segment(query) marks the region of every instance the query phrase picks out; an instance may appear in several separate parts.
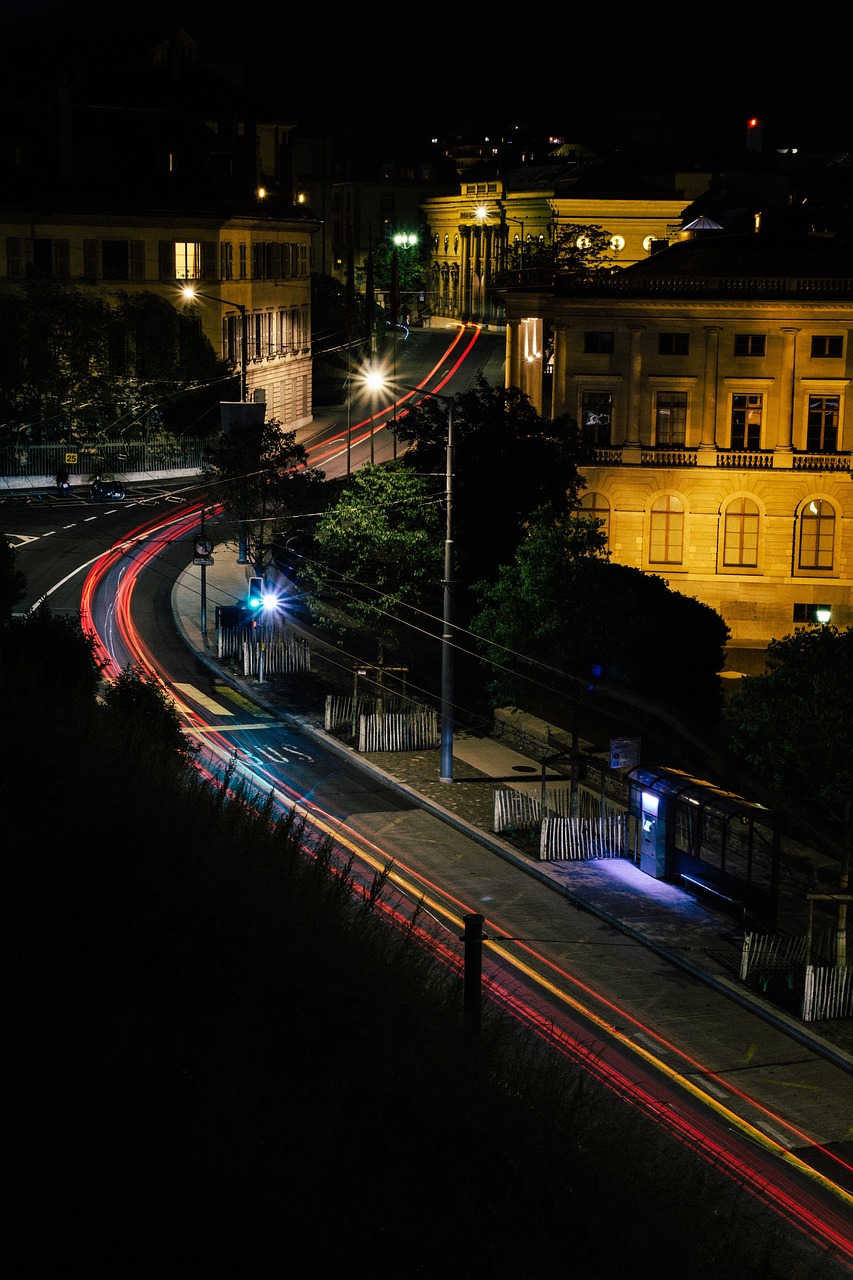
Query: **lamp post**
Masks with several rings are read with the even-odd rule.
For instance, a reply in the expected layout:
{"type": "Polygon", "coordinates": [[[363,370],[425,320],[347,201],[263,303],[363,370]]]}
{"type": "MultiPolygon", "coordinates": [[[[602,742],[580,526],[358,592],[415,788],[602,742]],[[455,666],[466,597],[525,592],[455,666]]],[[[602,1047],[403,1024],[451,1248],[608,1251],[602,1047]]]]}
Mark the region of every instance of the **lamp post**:
{"type": "MultiPolygon", "coordinates": [[[[435,392],[409,386],[402,389],[421,395],[424,399],[433,398],[442,402],[446,407],[447,418],[445,491],[446,499],[446,521],[444,551],[442,614],[440,719],[440,782],[453,782],[453,651],[452,618],[453,526],[452,509],[453,499],[454,431],[453,399],[435,392]]],[[[379,371],[371,371],[365,380],[375,394],[386,386],[384,376],[379,371]]]]}
{"type": "Polygon", "coordinates": [[[202,298],[220,303],[226,306],[235,308],[240,315],[241,327],[240,377],[240,403],[247,403],[247,359],[248,345],[247,310],[244,304],[205,292],[198,291],[193,285],[188,284],[182,288],[181,292],[186,299],[191,300],[202,298]]]}

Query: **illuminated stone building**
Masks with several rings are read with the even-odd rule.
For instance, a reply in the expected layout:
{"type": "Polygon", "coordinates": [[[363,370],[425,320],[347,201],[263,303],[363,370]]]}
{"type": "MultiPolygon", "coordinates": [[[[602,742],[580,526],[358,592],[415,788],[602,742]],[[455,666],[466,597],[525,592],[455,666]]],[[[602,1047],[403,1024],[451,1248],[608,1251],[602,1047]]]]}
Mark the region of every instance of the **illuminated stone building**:
{"type": "Polygon", "coordinates": [[[501,325],[504,319],[502,291],[509,270],[529,283],[539,269],[531,266],[537,253],[551,248],[561,225],[599,226],[612,236],[612,265],[618,269],[646,259],[658,243],[663,244],[680,229],[687,201],[681,192],[663,190],[643,178],[623,174],[606,161],[586,158],[569,162],[557,157],[552,164],[522,167],[497,178],[463,174],[458,194],[434,197],[423,204],[429,247],[428,299],[433,315],[451,319],[501,325]]]}
{"type": "Polygon", "coordinates": [[[853,625],[853,404],[846,398],[853,368],[853,256],[840,241],[826,237],[774,233],[757,228],[753,234],[731,235],[719,230],[689,235],[626,271],[587,282],[567,279],[546,290],[518,288],[506,292],[507,384],[520,386],[546,415],[570,414],[582,424],[595,456],[584,470],[587,484],[582,507],[604,522],[613,559],[661,576],[674,588],[719,610],[731,630],[729,665],[734,670],[763,671],[763,650],[769,641],[828,618],[837,626],[853,625]],[[554,349],[549,368],[540,353],[554,349]]]}

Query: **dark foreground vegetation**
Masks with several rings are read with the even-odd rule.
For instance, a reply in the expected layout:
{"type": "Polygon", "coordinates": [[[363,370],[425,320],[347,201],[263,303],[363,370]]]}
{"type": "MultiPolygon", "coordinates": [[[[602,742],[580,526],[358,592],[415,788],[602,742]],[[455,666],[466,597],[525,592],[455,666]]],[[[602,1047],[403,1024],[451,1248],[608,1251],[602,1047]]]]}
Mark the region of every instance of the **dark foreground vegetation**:
{"type": "Polygon", "coordinates": [[[389,934],[373,912],[354,906],[325,857],[304,857],[298,827],[272,824],[262,802],[194,779],[161,697],[131,672],[102,702],[87,646],[73,628],[44,614],[0,631],[0,782],[3,818],[3,930],[7,960],[7,1176],[7,1275],[38,1278],[81,1274],[122,1279],[211,1276],[540,1278],[556,1276],[824,1279],[833,1273],[823,1260],[800,1256],[774,1218],[643,1118],[496,1016],[486,1014],[478,1053],[464,1050],[460,981],[434,968],[412,941],[389,934]]]}

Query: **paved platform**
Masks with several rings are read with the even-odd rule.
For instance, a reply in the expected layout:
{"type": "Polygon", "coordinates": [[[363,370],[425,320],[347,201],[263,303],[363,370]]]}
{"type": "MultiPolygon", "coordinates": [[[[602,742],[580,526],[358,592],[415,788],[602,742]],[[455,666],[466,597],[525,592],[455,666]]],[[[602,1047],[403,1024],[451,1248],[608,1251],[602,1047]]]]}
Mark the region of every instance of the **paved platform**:
{"type": "MultiPolygon", "coordinates": [[[[737,980],[743,926],[736,919],[678,886],[650,878],[625,858],[602,858],[578,862],[541,862],[493,833],[494,782],[529,789],[541,785],[541,762],[494,736],[458,733],[453,742],[453,782],[441,782],[439,751],[359,754],[324,731],[322,711],[294,713],[271,681],[229,677],[274,712],[299,721],[301,728],[363,769],[383,777],[393,787],[532,875],[546,882],[575,903],[779,1027],[796,1040],[853,1072],[853,1019],[807,1025],[785,1013],[737,980]]],[[[200,568],[190,566],[176,584],[171,602],[184,640],[222,675],[224,670],[213,655],[216,605],[233,605],[245,598],[248,569],[237,564],[236,547],[224,543],[214,551],[214,566],[205,570],[207,634],[201,631],[200,568]]]]}

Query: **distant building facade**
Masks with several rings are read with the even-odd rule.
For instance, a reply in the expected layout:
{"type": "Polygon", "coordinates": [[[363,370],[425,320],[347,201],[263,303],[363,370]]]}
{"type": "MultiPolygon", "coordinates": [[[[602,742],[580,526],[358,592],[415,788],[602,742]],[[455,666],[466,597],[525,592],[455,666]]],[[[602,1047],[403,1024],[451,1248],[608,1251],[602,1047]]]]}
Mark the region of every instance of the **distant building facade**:
{"type": "MultiPolygon", "coordinates": [[[[216,126],[203,123],[201,102],[196,116],[181,108],[149,106],[144,99],[165,91],[148,70],[137,99],[120,106],[92,105],[58,79],[0,113],[0,290],[21,292],[32,282],[45,282],[111,297],[150,292],[193,314],[214,349],[240,375],[245,367],[247,399],[267,403],[266,415],[292,430],[312,421],[311,332],[311,242],[317,223],[303,215],[292,190],[287,126],[249,118],[237,120],[224,100],[216,126]],[[188,284],[200,295],[190,302],[180,292],[188,284]]],[[[126,351],[112,357],[132,378],[138,353],[129,334],[126,351]]],[[[171,42],[168,49],[186,59],[186,49],[171,42]]],[[[222,393],[226,400],[240,384],[236,378],[222,393]]]]}
{"type": "MultiPolygon", "coordinates": [[[[602,520],[613,559],[663,577],[671,587],[711,605],[731,628],[730,649],[763,651],[770,640],[827,620],[841,627],[853,625],[853,404],[847,395],[853,371],[853,256],[832,238],[756,233],[736,236],[713,230],[691,235],[629,270],[590,281],[564,281],[547,290],[512,289],[506,292],[507,384],[519,386],[546,416],[568,414],[581,424],[594,454],[584,473],[583,511],[602,520]],[[550,349],[550,361],[528,354],[550,349]]],[[[738,661],[749,667],[748,651],[738,661]]]]}
{"type": "Polygon", "coordinates": [[[428,301],[433,314],[455,320],[501,325],[504,320],[502,293],[509,271],[528,282],[543,278],[541,268],[531,266],[542,251],[552,250],[562,225],[597,226],[611,235],[612,267],[622,269],[647,258],[657,244],[665,244],[680,228],[687,201],[680,193],[663,191],[642,179],[617,174],[606,162],[585,158],[569,162],[558,157],[553,164],[519,169],[500,177],[463,176],[458,193],[430,199],[423,206],[429,245],[428,301]]]}

